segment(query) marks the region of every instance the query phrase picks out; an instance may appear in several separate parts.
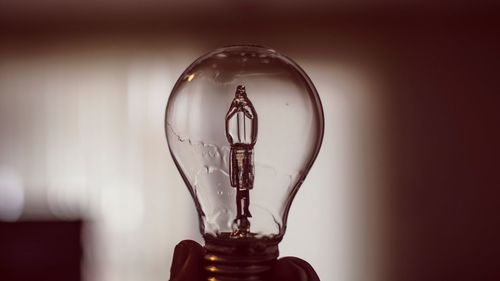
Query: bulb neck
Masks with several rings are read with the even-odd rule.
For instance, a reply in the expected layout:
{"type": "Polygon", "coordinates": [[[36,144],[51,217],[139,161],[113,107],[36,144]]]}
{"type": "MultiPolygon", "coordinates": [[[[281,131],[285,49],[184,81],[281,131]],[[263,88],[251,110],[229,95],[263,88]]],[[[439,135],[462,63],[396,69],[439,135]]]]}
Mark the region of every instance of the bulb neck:
{"type": "Polygon", "coordinates": [[[268,281],[270,272],[279,255],[278,244],[282,239],[260,238],[230,238],[230,233],[222,234],[216,237],[206,235],[204,238],[206,243],[205,246],[206,252],[204,258],[204,269],[207,281],[268,281]]]}

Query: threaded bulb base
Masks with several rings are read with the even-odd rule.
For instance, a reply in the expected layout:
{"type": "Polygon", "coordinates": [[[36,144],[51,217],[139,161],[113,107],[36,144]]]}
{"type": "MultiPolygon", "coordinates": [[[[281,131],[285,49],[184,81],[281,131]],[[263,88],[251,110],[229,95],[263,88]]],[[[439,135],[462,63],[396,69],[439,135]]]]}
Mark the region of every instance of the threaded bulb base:
{"type": "Polygon", "coordinates": [[[230,233],[223,233],[217,237],[209,236],[204,237],[206,242],[205,247],[206,251],[203,261],[203,265],[207,281],[268,281],[270,272],[279,255],[278,244],[282,239],[258,238],[230,238],[230,233]]]}

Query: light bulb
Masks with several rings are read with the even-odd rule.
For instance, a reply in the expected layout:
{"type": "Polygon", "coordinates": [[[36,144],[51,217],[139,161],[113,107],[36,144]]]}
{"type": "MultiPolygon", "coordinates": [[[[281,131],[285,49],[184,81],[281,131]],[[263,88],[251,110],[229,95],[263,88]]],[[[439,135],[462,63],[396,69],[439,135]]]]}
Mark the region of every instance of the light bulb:
{"type": "MultiPolygon", "coordinates": [[[[177,81],[169,98],[166,111],[165,127],[169,148],[175,163],[194,200],[198,212],[200,231],[205,240],[205,267],[208,280],[263,280],[278,256],[278,244],[285,233],[288,213],[293,199],[311,167],[319,151],[323,137],[324,119],[320,99],[311,80],[295,62],[271,49],[252,45],[241,45],[217,49],[201,57],[188,67],[177,81]]],[[[312,230],[314,226],[303,226],[312,230]]]]}

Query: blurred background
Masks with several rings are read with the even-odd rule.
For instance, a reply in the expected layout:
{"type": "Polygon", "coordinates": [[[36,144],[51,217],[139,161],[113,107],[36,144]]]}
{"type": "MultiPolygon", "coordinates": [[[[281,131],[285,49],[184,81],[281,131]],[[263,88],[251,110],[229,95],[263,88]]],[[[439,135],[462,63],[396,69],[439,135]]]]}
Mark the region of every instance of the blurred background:
{"type": "Polygon", "coordinates": [[[173,248],[181,239],[201,240],[194,205],[169,155],[164,132],[164,111],[170,91],[183,70],[198,57],[215,48],[231,44],[248,43],[266,45],[293,58],[309,74],[321,97],[325,113],[325,138],[318,158],[293,204],[284,241],[280,245],[281,254],[301,257],[311,263],[324,281],[427,280],[500,280],[500,242],[498,145],[500,80],[499,7],[498,3],[454,1],[304,1],[157,1],[1,0],[0,7],[0,280],[168,281],[173,248]]]}

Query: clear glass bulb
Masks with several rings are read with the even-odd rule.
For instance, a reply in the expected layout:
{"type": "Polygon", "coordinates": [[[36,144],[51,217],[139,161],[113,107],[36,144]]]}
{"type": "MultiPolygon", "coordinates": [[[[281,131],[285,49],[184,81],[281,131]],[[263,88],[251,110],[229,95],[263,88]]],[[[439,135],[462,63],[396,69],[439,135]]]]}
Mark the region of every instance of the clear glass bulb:
{"type": "Polygon", "coordinates": [[[288,212],[293,199],[318,154],[323,137],[324,119],[320,99],[310,79],[295,62],[271,49],[259,46],[244,45],[220,48],[201,57],[185,70],[175,85],[169,99],[166,111],[165,129],[171,154],[195,202],[200,220],[200,230],[205,240],[232,241],[276,241],[276,246],[285,232],[288,212]]]}

